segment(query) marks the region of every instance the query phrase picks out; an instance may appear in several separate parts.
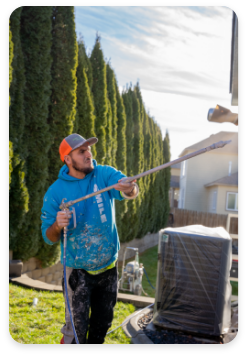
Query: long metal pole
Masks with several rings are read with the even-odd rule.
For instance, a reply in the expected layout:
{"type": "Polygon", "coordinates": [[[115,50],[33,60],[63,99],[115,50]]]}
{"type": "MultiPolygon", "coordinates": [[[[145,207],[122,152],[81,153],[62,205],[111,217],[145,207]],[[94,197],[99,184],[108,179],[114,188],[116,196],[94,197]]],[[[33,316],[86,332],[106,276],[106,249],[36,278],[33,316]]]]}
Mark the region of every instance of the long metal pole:
{"type": "MultiPolygon", "coordinates": [[[[225,145],[230,143],[232,141],[230,140],[228,141],[220,141],[211,145],[207,147],[191,153],[182,157],[159,166],[145,172],[144,172],[132,177],[127,177],[122,180],[122,182],[128,183],[156,172],[173,165],[189,159],[212,150],[224,147],[225,145]]],[[[114,188],[117,183],[113,185],[105,188],[96,192],[92,193],[80,198],[66,203],[64,202],[60,205],[60,209],[64,209],[69,207],[79,202],[90,198],[110,190],[114,188]]]]}

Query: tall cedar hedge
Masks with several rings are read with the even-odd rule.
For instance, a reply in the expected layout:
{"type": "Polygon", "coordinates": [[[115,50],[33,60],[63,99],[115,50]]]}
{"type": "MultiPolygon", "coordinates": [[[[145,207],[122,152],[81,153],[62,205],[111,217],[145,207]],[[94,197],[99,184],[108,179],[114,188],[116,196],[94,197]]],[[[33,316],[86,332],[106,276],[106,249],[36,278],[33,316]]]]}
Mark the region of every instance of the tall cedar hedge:
{"type": "Polygon", "coordinates": [[[19,231],[25,221],[25,217],[28,210],[29,196],[25,178],[25,159],[27,155],[24,148],[24,137],[23,137],[25,121],[24,106],[24,95],[25,81],[24,64],[20,36],[20,18],[23,7],[19,7],[11,14],[10,19],[11,29],[13,41],[15,43],[14,47],[13,70],[12,80],[10,88],[11,103],[9,113],[9,135],[10,139],[13,144],[13,152],[12,167],[13,169],[9,195],[9,199],[11,203],[9,206],[9,225],[10,247],[11,251],[15,247],[16,241],[19,237],[19,231]]]}
{"type": "Polygon", "coordinates": [[[107,114],[108,110],[107,91],[106,70],[106,65],[100,43],[100,37],[97,35],[94,47],[91,54],[90,58],[92,70],[92,89],[95,111],[96,120],[95,121],[95,132],[98,139],[97,148],[97,160],[98,164],[104,164],[106,157],[106,148],[107,144],[106,139],[107,114]]]}
{"type": "MultiPolygon", "coordinates": [[[[92,96],[90,89],[89,82],[87,74],[90,70],[90,63],[87,56],[85,51],[85,47],[83,41],[80,41],[78,45],[78,56],[77,79],[77,108],[76,121],[74,127],[74,132],[77,132],[85,138],[95,137],[95,118],[93,101],[92,96]]],[[[92,153],[94,158],[96,158],[96,145],[91,146],[92,153]]]]}
{"type": "MultiPolygon", "coordinates": [[[[49,185],[55,181],[62,163],[59,159],[58,148],[62,139],[74,131],[87,138],[94,136],[98,137],[99,143],[91,149],[99,164],[110,164],[128,176],[132,176],[155,167],[170,160],[170,146],[168,133],[162,138],[161,129],[147,111],[143,101],[139,84],[129,86],[120,94],[115,74],[109,62],[105,62],[98,34],[91,54],[87,54],[83,40],[76,41],[74,7],[31,7],[20,7],[12,13],[10,20],[10,171],[10,247],[14,253],[14,258],[25,260],[36,255],[43,263],[43,266],[53,263],[58,257],[58,245],[52,247],[44,244],[40,230],[40,217],[44,194],[49,185]]],[[[155,232],[166,226],[169,212],[169,204],[170,168],[138,180],[140,193],[137,199],[116,203],[116,215],[118,230],[121,242],[129,241],[143,236],[148,232],[155,232]]]]}
{"type": "MultiPolygon", "coordinates": [[[[59,170],[63,164],[58,153],[58,148],[63,138],[71,134],[75,125],[76,115],[76,99],[77,81],[76,72],[78,64],[78,46],[75,31],[74,10],[74,6],[56,6],[52,8],[52,42],[51,51],[52,59],[51,74],[52,78],[51,85],[51,91],[48,122],[49,126],[51,141],[51,146],[48,153],[49,163],[48,169],[49,175],[47,187],[57,179],[59,170]]],[[[58,257],[60,249],[59,244],[50,245],[46,244],[42,237],[37,257],[43,261],[43,265],[48,264],[51,260],[55,261],[58,257]]]]}
{"type": "MultiPolygon", "coordinates": [[[[10,29],[10,23],[9,25],[9,87],[10,87],[12,79],[12,68],[13,52],[13,48],[12,33],[10,29]]],[[[13,168],[12,167],[13,149],[13,145],[11,141],[9,141],[9,188],[10,190],[11,176],[13,168]]],[[[11,97],[9,94],[9,106],[11,102],[11,97]]]]}
{"type": "Polygon", "coordinates": [[[49,116],[48,121],[51,139],[51,147],[49,151],[49,185],[53,183],[58,177],[59,170],[63,164],[59,157],[58,150],[61,141],[67,136],[73,133],[74,123],[76,116],[76,98],[77,82],[76,73],[78,61],[78,48],[75,31],[74,10],[74,6],[56,6],[52,8],[52,46],[51,48],[52,62],[51,74],[52,78],[51,85],[51,93],[49,109],[49,116]]]}
{"type": "Polygon", "coordinates": [[[52,7],[46,6],[41,7],[29,6],[24,6],[21,13],[20,30],[20,34],[23,53],[26,82],[24,93],[24,101],[25,123],[24,131],[26,159],[26,180],[29,196],[29,210],[26,215],[24,223],[19,232],[20,239],[16,239],[14,251],[14,258],[20,258],[24,260],[37,254],[42,241],[41,232],[41,223],[40,218],[43,199],[47,185],[48,173],[48,153],[50,146],[51,138],[47,121],[48,115],[48,108],[51,92],[51,69],[52,59],[51,54],[52,32],[52,7]]]}
{"type": "MultiPolygon", "coordinates": [[[[126,116],[125,109],[122,97],[120,94],[115,76],[114,77],[114,81],[115,87],[117,108],[116,112],[117,118],[117,138],[116,163],[118,170],[120,170],[125,174],[127,174],[126,169],[126,161],[127,157],[126,150],[126,116]]],[[[117,225],[119,229],[120,239],[124,240],[125,236],[124,231],[125,227],[123,227],[123,218],[125,213],[127,212],[128,206],[127,207],[128,202],[125,200],[121,202],[116,200],[116,217],[117,225]]]]}
{"type": "Polygon", "coordinates": [[[110,102],[111,108],[112,117],[112,121],[110,125],[111,127],[111,133],[112,141],[110,146],[111,152],[112,161],[111,163],[115,168],[116,164],[117,144],[118,144],[117,137],[117,96],[116,98],[117,92],[116,94],[115,75],[113,70],[111,67],[110,63],[107,63],[106,69],[107,71],[107,89],[108,97],[110,102]]]}

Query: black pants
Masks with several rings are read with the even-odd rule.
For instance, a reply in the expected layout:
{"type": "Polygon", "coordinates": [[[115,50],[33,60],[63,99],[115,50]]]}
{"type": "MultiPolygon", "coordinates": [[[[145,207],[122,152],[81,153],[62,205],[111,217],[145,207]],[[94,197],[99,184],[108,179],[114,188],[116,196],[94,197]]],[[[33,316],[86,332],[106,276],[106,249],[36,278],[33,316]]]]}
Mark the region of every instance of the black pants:
{"type": "MultiPolygon", "coordinates": [[[[108,330],[111,326],[113,318],[113,310],[117,300],[117,286],[118,280],[116,267],[115,267],[98,275],[92,275],[81,269],[71,269],[67,268],[68,291],[70,306],[72,311],[74,324],[78,339],[80,344],[102,344],[108,330]],[[88,339],[86,341],[87,331],[89,331],[88,335],[88,339]],[[91,315],[89,316],[90,310],[91,308],[91,315]]],[[[72,327],[68,317],[68,311],[66,310],[66,324],[61,330],[64,336],[69,335],[71,337],[64,337],[66,343],[76,343],[75,339],[73,336],[72,327]]],[[[63,291],[64,293],[64,277],[62,281],[63,291]]],[[[66,298],[65,303],[67,309],[66,298]]]]}

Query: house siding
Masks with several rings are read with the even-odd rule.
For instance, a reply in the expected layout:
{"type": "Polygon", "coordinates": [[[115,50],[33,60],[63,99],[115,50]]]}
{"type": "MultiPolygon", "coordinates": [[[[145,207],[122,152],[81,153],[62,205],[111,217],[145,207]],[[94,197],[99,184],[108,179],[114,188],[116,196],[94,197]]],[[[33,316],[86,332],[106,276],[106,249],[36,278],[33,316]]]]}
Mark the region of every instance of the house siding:
{"type": "MultiPolygon", "coordinates": [[[[238,156],[235,154],[217,154],[214,152],[209,152],[187,160],[186,169],[186,173],[185,177],[182,177],[182,165],[181,168],[180,191],[184,188],[185,195],[184,202],[184,207],[180,206],[180,207],[185,209],[197,211],[208,212],[209,208],[209,194],[207,188],[203,185],[210,183],[227,175],[228,175],[229,163],[232,160],[232,173],[237,172],[238,170],[238,156]]],[[[218,208],[218,201],[217,203],[217,210],[218,208]]]]}
{"type": "Polygon", "coordinates": [[[171,176],[180,176],[180,169],[171,168],[171,176]]]}
{"type": "Polygon", "coordinates": [[[207,191],[208,209],[208,212],[211,213],[218,213],[218,186],[214,186],[215,187],[208,188],[207,191]],[[216,191],[216,209],[213,209],[214,201],[215,198],[214,197],[216,191]]]}
{"type": "Polygon", "coordinates": [[[179,204],[179,208],[185,209],[185,193],[186,189],[187,173],[188,161],[185,161],[183,162],[181,162],[180,179],[180,187],[179,204]],[[183,166],[184,162],[185,162],[185,173],[183,176],[183,166]]]}
{"type": "Polygon", "coordinates": [[[226,206],[227,192],[232,192],[237,193],[238,191],[238,187],[230,186],[219,186],[218,189],[217,209],[217,213],[220,214],[226,214],[230,213],[234,214],[238,214],[238,211],[226,210],[226,206]]]}

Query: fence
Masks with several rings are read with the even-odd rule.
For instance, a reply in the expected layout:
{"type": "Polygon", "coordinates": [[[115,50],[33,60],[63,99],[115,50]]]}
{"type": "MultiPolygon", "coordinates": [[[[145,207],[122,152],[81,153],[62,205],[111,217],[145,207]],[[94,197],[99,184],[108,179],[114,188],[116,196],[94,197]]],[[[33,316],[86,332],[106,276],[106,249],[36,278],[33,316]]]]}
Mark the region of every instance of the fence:
{"type": "MultiPolygon", "coordinates": [[[[228,214],[217,214],[201,212],[182,209],[175,208],[171,208],[169,222],[168,226],[177,227],[181,227],[189,225],[202,225],[208,227],[221,227],[226,228],[227,218],[228,214]]],[[[230,224],[230,233],[234,234],[238,234],[238,219],[232,218],[230,224]]]]}

